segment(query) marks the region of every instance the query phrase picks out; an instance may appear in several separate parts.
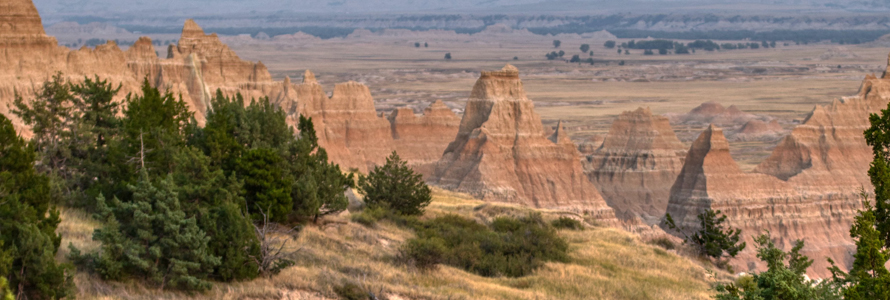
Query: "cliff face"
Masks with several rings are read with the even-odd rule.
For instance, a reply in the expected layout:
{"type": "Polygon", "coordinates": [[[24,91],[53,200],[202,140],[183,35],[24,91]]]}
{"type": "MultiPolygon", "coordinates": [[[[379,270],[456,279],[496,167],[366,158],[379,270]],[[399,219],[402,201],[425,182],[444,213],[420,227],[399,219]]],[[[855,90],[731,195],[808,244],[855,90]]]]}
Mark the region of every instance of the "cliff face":
{"type": "Polygon", "coordinates": [[[615,210],[618,217],[626,220],[639,218],[647,223],[656,224],[663,216],[667,206],[671,187],[682,169],[687,147],[681,143],[674,133],[666,117],[655,115],[647,108],[622,113],[612,125],[601,146],[583,160],[584,168],[591,182],[595,184],[609,205],[615,210]]]}
{"type": "Polygon", "coordinates": [[[515,203],[535,207],[573,210],[588,213],[602,219],[613,220],[615,215],[583,173],[580,163],[580,156],[575,146],[564,134],[564,129],[559,128],[550,139],[546,138],[539,116],[535,113],[532,101],[527,98],[517,68],[508,65],[499,71],[484,72],[476,83],[466,105],[465,113],[454,141],[450,143],[438,164],[432,182],[449,189],[466,192],[484,200],[515,203]]]}
{"type": "Polygon", "coordinates": [[[800,239],[805,240],[806,246],[801,252],[816,260],[808,272],[812,276],[822,278],[829,276],[825,257],[830,257],[842,267],[849,267],[853,260],[849,255],[854,246],[848,234],[851,223],[856,211],[858,198],[836,198],[804,195],[799,190],[807,190],[766,174],[742,172],[730,156],[728,144],[721,129],[710,125],[691,146],[683,168],[672,188],[667,211],[679,225],[691,231],[699,228],[696,216],[706,209],[719,210],[726,216],[729,226],[741,229],[745,240],[749,246],[730,262],[740,271],[763,270],[766,266],[757,258],[752,237],[766,230],[770,231],[778,246],[788,250],[793,246],[793,241],[800,239]]]}

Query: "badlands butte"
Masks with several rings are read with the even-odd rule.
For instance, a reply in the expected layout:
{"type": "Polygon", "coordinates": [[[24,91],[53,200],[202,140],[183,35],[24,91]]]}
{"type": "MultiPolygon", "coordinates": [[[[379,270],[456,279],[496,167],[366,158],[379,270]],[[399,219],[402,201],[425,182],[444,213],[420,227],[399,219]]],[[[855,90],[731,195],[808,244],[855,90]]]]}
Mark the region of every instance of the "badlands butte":
{"type": "MultiPolygon", "coordinates": [[[[761,270],[765,267],[756,257],[751,236],[768,229],[786,251],[797,238],[807,241],[803,253],[816,260],[810,275],[826,278],[826,256],[849,269],[854,245],[847,232],[860,203],[859,189],[872,189],[866,172],[872,157],[862,133],[869,126],[868,115],[886,107],[890,99],[890,77],[866,75],[855,95],[836,99],[826,105],[817,105],[798,122],[772,117],[761,112],[751,113],[701,97],[695,109],[668,111],[643,107],[622,112],[597,133],[581,132],[591,127],[567,126],[557,118],[543,119],[522,81],[524,72],[509,63],[501,69],[472,73],[454,70],[460,76],[479,77],[472,86],[448,87],[469,95],[457,101],[429,99],[411,106],[376,102],[368,85],[351,80],[326,89],[310,70],[300,76],[273,76],[266,64],[244,60],[215,34],[206,34],[196,22],[187,20],[177,41],[159,50],[150,38],[142,37],[124,50],[112,41],[92,48],[70,49],[59,45],[57,39],[46,34],[38,12],[30,0],[0,2],[0,111],[27,133],[27,129],[6,108],[17,93],[28,100],[40,84],[57,73],[74,82],[95,76],[123,85],[119,98],[138,90],[143,81],[181,96],[200,122],[215,91],[230,95],[239,93],[250,99],[266,98],[286,112],[292,125],[300,115],[311,117],[319,137],[319,144],[344,171],[364,172],[384,162],[386,156],[394,150],[432,185],[468,194],[487,202],[505,202],[543,209],[562,210],[589,217],[605,225],[628,229],[647,235],[665,234],[658,224],[667,212],[682,226],[697,227],[696,215],[706,209],[722,210],[731,226],[742,229],[749,246],[731,263],[740,271],[761,270]],[[732,144],[766,140],[769,145],[758,163],[747,169],[734,160],[732,144]]],[[[254,54],[261,43],[250,39],[244,47],[254,54]]],[[[550,102],[539,105],[553,117],[550,102]]],[[[566,113],[576,123],[578,116],[566,113]]]]}

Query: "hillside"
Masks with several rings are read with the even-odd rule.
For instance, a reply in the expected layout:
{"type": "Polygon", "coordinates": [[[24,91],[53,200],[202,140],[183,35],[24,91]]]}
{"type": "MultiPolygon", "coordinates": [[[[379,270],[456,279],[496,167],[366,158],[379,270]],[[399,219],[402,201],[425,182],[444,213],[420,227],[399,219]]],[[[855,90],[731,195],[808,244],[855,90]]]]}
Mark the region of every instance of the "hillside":
{"type": "MultiPolygon", "coordinates": [[[[334,289],[348,282],[357,284],[367,291],[394,299],[709,299],[711,278],[707,270],[695,262],[658,247],[646,244],[637,236],[618,229],[588,225],[588,229],[581,231],[560,230],[559,234],[570,242],[571,263],[549,263],[529,276],[518,278],[494,278],[482,277],[453,267],[441,266],[436,270],[423,273],[394,262],[401,243],[414,234],[390,222],[382,222],[371,228],[347,220],[346,216],[339,216],[337,222],[321,227],[307,226],[289,246],[299,250],[293,257],[297,265],[286,269],[276,276],[240,283],[217,283],[210,292],[192,296],[197,299],[338,299],[334,289]]],[[[523,216],[535,210],[509,205],[487,204],[463,194],[434,189],[433,201],[423,218],[427,219],[446,214],[456,214],[483,222],[489,221],[498,216],[523,216]]],[[[169,299],[192,298],[184,294],[161,292],[132,283],[103,282],[94,275],[79,272],[76,277],[79,299],[169,299]]],[[[90,239],[92,229],[99,225],[83,212],[69,209],[63,211],[59,232],[63,237],[62,245],[71,243],[83,249],[98,247],[90,239]]],[[[538,209],[548,221],[566,213],[538,209]]],[[[68,251],[64,248],[57,257],[62,260],[68,251]]]]}

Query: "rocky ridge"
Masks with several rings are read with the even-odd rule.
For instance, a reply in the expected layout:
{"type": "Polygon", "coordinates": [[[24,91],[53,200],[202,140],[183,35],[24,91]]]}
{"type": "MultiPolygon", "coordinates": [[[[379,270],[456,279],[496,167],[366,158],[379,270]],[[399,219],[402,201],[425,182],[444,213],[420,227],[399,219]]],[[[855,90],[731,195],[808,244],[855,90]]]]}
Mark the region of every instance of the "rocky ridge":
{"type": "Polygon", "coordinates": [[[571,210],[586,213],[602,220],[615,221],[614,212],[605,202],[599,192],[587,179],[582,170],[579,154],[574,144],[568,139],[561,124],[549,138],[544,136],[544,130],[539,116],[534,110],[534,104],[526,95],[517,69],[510,64],[498,71],[483,71],[472,90],[456,137],[449,145],[437,165],[435,173],[430,181],[448,189],[469,193],[482,200],[515,203],[534,207],[571,210]]]}

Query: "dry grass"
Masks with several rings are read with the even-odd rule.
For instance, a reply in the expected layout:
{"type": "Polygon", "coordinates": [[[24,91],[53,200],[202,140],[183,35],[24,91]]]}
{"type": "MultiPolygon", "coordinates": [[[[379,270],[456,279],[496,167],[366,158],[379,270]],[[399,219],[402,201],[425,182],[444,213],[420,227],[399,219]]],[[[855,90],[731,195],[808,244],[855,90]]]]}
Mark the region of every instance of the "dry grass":
{"type": "MultiPolygon", "coordinates": [[[[348,282],[355,283],[367,291],[388,296],[392,299],[708,299],[710,293],[706,270],[697,263],[643,242],[636,236],[618,229],[592,226],[584,231],[559,231],[570,243],[571,263],[548,263],[532,275],[520,278],[490,278],[478,276],[449,266],[442,266],[435,271],[421,272],[397,262],[396,257],[400,244],[413,236],[412,232],[385,221],[372,228],[353,223],[323,228],[308,226],[290,246],[301,249],[295,256],[296,265],[273,277],[238,283],[216,283],[212,291],[202,294],[190,295],[153,290],[134,282],[103,282],[91,274],[77,273],[78,299],[337,299],[334,288],[348,282]]],[[[434,189],[434,199],[424,218],[453,213],[485,222],[501,215],[521,216],[530,213],[531,209],[516,206],[484,203],[463,194],[434,189]]],[[[65,246],[69,241],[84,249],[94,249],[98,246],[90,240],[90,231],[98,225],[83,213],[66,209],[60,229],[65,246]]],[[[541,211],[546,219],[554,219],[563,214],[555,211],[541,211]]]]}

